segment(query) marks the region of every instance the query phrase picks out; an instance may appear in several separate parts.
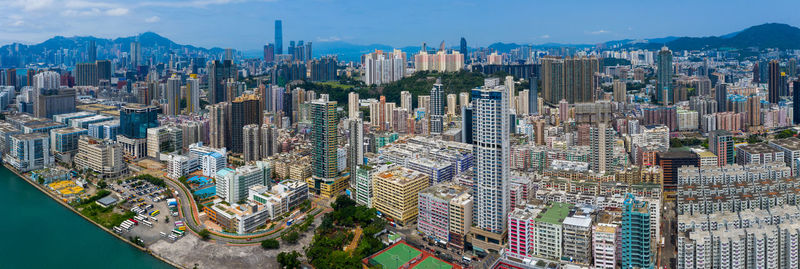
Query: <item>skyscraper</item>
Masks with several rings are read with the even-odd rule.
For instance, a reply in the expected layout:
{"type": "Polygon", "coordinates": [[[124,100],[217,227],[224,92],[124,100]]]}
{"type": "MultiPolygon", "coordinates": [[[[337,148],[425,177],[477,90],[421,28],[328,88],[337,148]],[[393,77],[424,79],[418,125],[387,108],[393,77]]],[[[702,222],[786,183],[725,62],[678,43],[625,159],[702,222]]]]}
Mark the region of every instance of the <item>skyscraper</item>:
{"type": "Polygon", "coordinates": [[[717,105],[717,112],[723,112],[727,111],[727,85],[723,83],[719,83],[715,88],[715,94],[717,105]]]}
{"type": "Polygon", "coordinates": [[[213,104],[206,107],[209,112],[209,143],[212,148],[230,148],[229,142],[230,138],[227,134],[230,133],[230,123],[228,120],[230,117],[230,103],[224,102],[221,103],[213,104]]]}
{"type": "Polygon", "coordinates": [[[348,142],[349,146],[348,151],[348,165],[351,174],[350,181],[350,187],[356,187],[356,177],[354,176],[358,166],[364,164],[364,149],[363,128],[364,130],[363,121],[359,118],[349,119],[348,124],[349,133],[348,142]]]}
{"type": "Polygon", "coordinates": [[[98,82],[99,81],[104,80],[106,80],[110,82],[111,78],[111,61],[107,60],[99,60],[95,62],[98,82]]]}
{"type": "Polygon", "coordinates": [[[167,81],[167,88],[166,86],[167,94],[167,110],[162,114],[171,115],[176,115],[180,114],[181,86],[181,79],[174,73],[167,81]]]}
{"type": "Polygon", "coordinates": [[[615,131],[604,123],[600,123],[595,127],[590,128],[591,153],[592,157],[591,170],[599,173],[614,172],[613,161],[613,149],[615,137],[615,131]]]}
{"type": "Polygon", "coordinates": [[[410,112],[413,111],[413,106],[412,108],[413,103],[412,94],[408,91],[401,91],[400,96],[400,101],[401,107],[406,109],[406,110],[410,112]]]}
{"type": "Polygon", "coordinates": [[[95,62],[97,58],[96,43],[96,41],[92,39],[88,41],[87,50],[87,61],[90,62],[95,62]]]}
{"type": "Polygon", "coordinates": [[[132,67],[137,67],[141,65],[142,65],[142,57],[141,44],[137,41],[132,41],[130,45],[130,62],[132,67]]]}
{"type": "Polygon", "coordinates": [[[430,92],[431,99],[431,103],[430,105],[431,109],[430,113],[431,133],[441,133],[443,130],[443,123],[444,107],[445,97],[444,92],[442,88],[441,80],[437,79],[430,92]]]}
{"type": "Polygon", "coordinates": [[[460,40],[460,47],[459,52],[463,55],[464,59],[464,63],[467,64],[468,62],[468,58],[469,58],[467,54],[468,53],[467,42],[465,38],[463,36],[460,40]]]}
{"type": "Polygon", "coordinates": [[[616,78],[613,82],[613,96],[614,102],[623,103],[627,102],[626,101],[626,83],[616,78]]]}
{"type": "Polygon", "coordinates": [[[796,124],[800,124],[800,80],[797,80],[793,82],[793,123],[796,124]]]}
{"type": "Polygon", "coordinates": [[[263,57],[265,62],[270,63],[271,63],[274,61],[275,51],[275,45],[272,43],[270,43],[264,46],[264,55],[263,57]]]}
{"type": "Polygon", "coordinates": [[[472,98],[474,125],[475,132],[473,137],[476,166],[476,183],[474,201],[475,207],[474,211],[477,228],[496,234],[502,234],[505,230],[505,225],[509,210],[509,184],[508,180],[510,147],[509,140],[509,106],[507,89],[503,86],[485,87],[473,89],[471,94],[472,98]]]}
{"type": "Polygon", "coordinates": [[[528,102],[529,100],[529,114],[533,115],[539,113],[538,108],[538,80],[537,76],[532,76],[530,82],[530,88],[528,102]]]}
{"type": "Polygon", "coordinates": [[[275,20],[275,28],[274,32],[275,36],[275,54],[283,54],[283,48],[282,27],[282,21],[280,20],[275,20]]]}
{"type": "Polygon", "coordinates": [[[311,129],[312,150],[312,174],[316,182],[321,181],[328,181],[332,180],[338,175],[337,170],[337,136],[336,127],[337,123],[335,115],[336,111],[336,101],[329,101],[327,95],[322,95],[321,99],[313,100],[311,104],[312,130],[311,129]]]}
{"type": "Polygon", "coordinates": [[[231,78],[235,79],[238,77],[236,65],[231,61],[213,61],[208,64],[208,99],[211,104],[214,104],[226,101],[232,101],[227,99],[227,89],[226,84],[227,80],[231,78]]]}
{"type": "Polygon", "coordinates": [[[243,153],[243,126],[251,124],[256,124],[261,125],[261,113],[259,110],[259,99],[256,95],[250,94],[246,94],[236,98],[231,104],[230,131],[231,137],[230,139],[231,143],[229,147],[231,152],[239,153],[243,153]]]}
{"type": "Polygon", "coordinates": [[[621,259],[622,268],[652,268],[650,233],[650,215],[648,210],[649,206],[647,202],[636,200],[633,194],[628,194],[625,200],[622,215],[622,261],[621,259]]]}
{"type": "Polygon", "coordinates": [[[665,45],[658,54],[657,86],[656,98],[658,102],[667,105],[673,103],[672,100],[668,100],[673,96],[672,81],[673,72],[672,65],[672,53],[665,45]]]}
{"type": "Polygon", "coordinates": [[[75,67],[75,81],[77,86],[98,86],[97,69],[97,65],[94,63],[78,63],[75,67]]]}
{"type": "Polygon", "coordinates": [[[781,87],[780,83],[781,79],[780,74],[780,68],[778,60],[773,60],[769,62],[769,69],[768,92],[768,101],[773,104],[777,104],[780,99],[780,95],[781,87]]]}
{"type": "Polygon", "coordinates": [[[195,74],[191,74],[189,78],[186,79],[186,113],[198,113],[200,109],[199,101],[200,99],[200,81],[195,74]]]}
{"type": "Polygon", "coordinates": [[[359,94],[356,92],[350,92],[348,95],[348,118],[350,119],[354,119],[359,118],[359,94]]]}

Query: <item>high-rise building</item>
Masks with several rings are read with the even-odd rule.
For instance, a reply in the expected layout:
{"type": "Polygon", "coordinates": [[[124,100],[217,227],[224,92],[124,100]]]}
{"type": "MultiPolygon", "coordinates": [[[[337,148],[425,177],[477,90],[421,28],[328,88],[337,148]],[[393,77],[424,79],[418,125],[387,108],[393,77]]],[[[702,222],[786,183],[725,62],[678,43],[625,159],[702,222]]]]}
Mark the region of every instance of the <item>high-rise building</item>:
{"type": "Polygon", "coordinates": [[[231,152],[239,153],[243,153],[244,148],[243,137],[243,127],[250,124],[256,124],[260,126],[262,118],[259,109],[259,101],[258,96],[251,94],[246,94],[235,98],[231,104],[230,131],[231,143],[229,148],[231,152]]]}
{"type": "Polygon", "coordinates": [[[672,80],[673,73],[672,60],[672,52],[665,45],[658,53],[657,84],[657,89],[656,98],[659,103],[666,105],[673,104],[675,101],[669,100],[673,97],[672,80]]]}
{"type": "Polygon", "coordinates": [[[476,227],[485,231],[497,234],[505,233],[506,220],[509,210],[509,185],[508,181],[510,148],[509,139],[509,106],[507,89],[503,86],[485,87],[473,89],[471,94],[472,98],[474,126],[475,133],[473,139],[476,164],[476,174],[475,178],[476,184],[474,199],[476,227]]]}
{"type": "Polygon", "coordinates": [[[619,245],[617,240],[620,229],[618,224],[606,222],[601,222],[592,227],[592,247],[594,268],[603,269],[615,269],[620,253],[616,252],[619,245]]]}
{"type": "Polygon", "coordinates": [[[734,150],[733,135],[729,131],[723,130],[717,130],[709,133],[709,150],[718,157],[718,166],[722,166],[732,164],[734,163],[734,150]]]}
{"type": "Polygon", "coordinates": [[[780,99],[781,90],[780,75],[780,68],[778,60],[773,60],[769,62],[769,70],[768,93],[768,99],[769,103],[773,104],[777,104],[780,99]]]}
{"type": "Polygon", "coordinates": [[[359,166],[364,164],[364,152],[365,154],[364,146],[363,121],[359,118],[353,118],[348,120],[349,137],[348,138],[348,165],[351,174],[350,183],[351,187],[356,187],[356,176],[353,176],[359,166]]]}
{"type": "Polygon", "coordinates": [[[141,43],[137,41],[134,41],[130,43],[130,60],[131,66],[135,68],[141,65],[143,65],[142,58],[141,43]]]}
{"type": "Polygon", "coordinates": [[[97,67],[96,63],[78,63],[75,67],[75,76],[76,80],[75,82],[77,86],[97,86],[99,81],[97,75],[97,67]]]}
{"type": "Polygon", "coordinates": [[[464,58],[464,64],[467,64],[468,62],[468,51],[467,42],[465,38],[463,36],[460,40],[460,47],[459,51],[461,55],[462,54],[464,58]]]}
{"type": "Polygon", "coordinates": [[[793,82],[793,123],[796,124],[800,124],[800,80],[797,80],[793,82]]]}
{"type": "Polygon", "coordinates": [[[274,43],[270,43],[266,45],[265,44],[263,54],[264,52],[263,58],[266,63],[270,63],[274,62],[275,58],[275,47],[274,43]]]}
{"type": "MultiPolygon", "coordinates": [[[[310,68],[311,81],[320,81],[318,82],[332,81],[336,80],[337,61],[335,57],[323,57],[319,59],[310,60],[307,64],[309,70],[310,68]]],[[[307,46],[310,46],[310,42],[309,42],[307,46]]]]}
{"type": "Polygon", "coordinates": [[[32,133],[22,133],[9,136],[8,141],[9,149],[8,153],[4,156],[3,161],[12,166],[21,172],[26,172],[44,168],[51,165],[54,161],[53,157],[50,150],[50,139],[47,133],[36,132],[32,133]]]}
{"type": "Polygon", "coordinates": [[[546,103],[555,104],[564,98],[569,104],[592,102],[597,99],[594,95],[595,84],[594,74],[599,71],[599,60],[594,57],[572,57],[564,59],[553,57],[545,57],[541,59],[541,72],[543,96],[546,103]]]}
{"type": "Polygon", "coordinates": [[[107,81],[110,83],[112,73],[111,72],[111,61],[107,60],[99,60],[95,62],[98,82],[101,81],[107,81]]]}
{"type": "Polygon", "coordinates": [[[408,169],[401,166],[396,166],[385,171],[378,173],[373,176],[373,198],[372,202],[374,207],[383,214],[393,218],[397,224],[405,226],[417,220],[418,212],[418,201],[420,192],[429,186],[429,176],[423,173],[408,169]]]}
{"type": "Polygon", "coordinates": [[[446,104],[447,110],[447,115],[451,115],[454,116],[456,115],[457,107],[457,95],[453,94],[448,94],[447,97],[447,106],[446,104]]]}
{"type": "Polygon", "coordinates": [[[431,99],[430,104],[431,109],[429,113],[430,117],[431,133],[439,133],[443,132],[443,121],[445,97],[441,82],[438,78],[437,81],[433,86],[430,92],[431,99]]]}
{"type": "Polygon", "coordinates": [[[267,179],[270,178],[266,174],[269,170],[266,166],[250,165],[246,165],[235,169],[225,168],[217,172],[215,178],[217,182],[217,196],[228,203],[236,203],[247,198],[250,187],[258,185],[262,185],[266,186],[269,184],[267,179]]]}
{"type": "Polygon", "coordinates": [[[348,95],[348,117],[349,119],[353,119],[360,118],[359,113],[359,94],[356,92],[350,92],[348,95]]]}
{"type": "Polygon", "coordinates": [[[616,170],[613,166],[613,149],[615,138],[615,131],[604,123],[600,123],[595,127],[590,128],[590,140],[592,159],[591,170],[598,173],[613,172],[616,170]]]}
{"type": "Polygon", "coordinates": [[[167,80],[166,90],[167,104],[167,110],[162,114],[169,115],[180,115],[181,91],[181,86],[182,82],[180,77],[174,74],[167,80]]]}
{"type": "Polygon", "coordinates": [[[336,127],[337,123],[335,114],[336,102],[328,100],[327,95],[323,95],[323,98],[311,101],[312,131],[311,129],[312,147],[312,173],[316,180],[331,180],[338,176],[337,167],[337,136],[336,127]]]}
{"type": "Polygon", "coordinates": [[[445,51],[441,50],[432,55],[425,51],[421,51],[416,55],[414,56],[415,64],[416,71],[427,71],[450,72],[456,72],[464,68],[464,55],[459,52],[455,51],[448,53],[445,51]]]}
{"type": "Polygon", "coordinates": [[[538,79],[536,76],[532,76],[530,82],[530,88],[528,100],[529,114],[534,115],[539,113],[538,108],[538,102],[539,104],[538,97],[538,79]]]}
{"type": "Polygon", "coordinates": [[[400,96],[400,101],[401,107],[406,109],[408,112],[413,111],[413,103],[412,94],[408,91],[401,91],[400,96]]]}
{"type": "Polygon", "coordinates": [[[721,83],[719,83],[715,88],[715,99],[717,103],[717,112],[723,112],[727,111],[727,84],[721,83]]]}
{"type": "Polygon", "coordinates": [[[615,102],[624,103],[626,102],[626,84],[625,82],[618,79],[613,80],[613,98],[615,102]]]}
{"type": "Polygon", "coordinates": [[[33,86],[34,90],[45,89],[56,89],[60,88],[60,76],[57,72],[51,71],[44,71],[38,73],[34,75],[33,80],[33,84],[28,86],[33,86]]]}
{"type": "Polygon", "coordinates": [[[127,170],[127,166],[123,159],[124,153],[121,145],[110,140],[98,139],[84,135],[78,139],[78,153],[74,156],[75,167],[82,169],[89,169],[97,173],[103,177],[116,177],[122,174],[127,170]]]}
{"type": "Polygon", "coordinates": [[[275,54],[283,54],[283,44],[282,25],[282,21],[280,20],[275,20],[274,35],[275,33],[275,54]]]}
{"type": "Polygon", "coordinates": [[[237,79],[238,75],[236,65],[231,61],[213,61],[208,64],[208,96],[209,103],[214,104],[227,101],[233,101],[227,98],[229,95],[226,83],[229,79],[237,79]]]}
{"type": "Polygon", "coordinates": [[[243,160],[246,162],[256,161],[261,159],[262,153],[261,155],[260,134],[260,126],[256,124],[250,124],[244,126],[242,131],[243,135],[243,160]]]}
{"type": "Polygon", "coordinates": [[[212,148],[230,148],[230,138],[228,134],[230,133],[230,103],[224,102],[207,106],[207,110],[209,111],[209,143],[212,148]]]}
{"type": "Polygon", "coordinates": [[[622,243],[621,262],[622,268],[652,268],[653,264],[652,260],[650,228],[651,222],[648,203],[643,201],[637,201],[632,194],[628,194],[623,204],[622,221],[622,243]]]}
{"type": "Polygon", "coordinates": [[[91,38],[88,42],[87,47],[87,61],[90,62],[95,62],[97,58],[97,52],[96,41],[92,39],[91,38]]]}
{"type": "Polygon", "coordinates": [[[75,89],[69,88],[49,88],[51,89],[42,88],[35,90],[33,116],[51,119],[53,115],[75,112],[76,108],[76,93],[75,89]]]}
{"type": "Polygon", "coordinates": [[[432,238],[438,242],[445,243],[463,248],[464,228],[468,231],[471,224],[471,215],[472,211],[471,196],[467,187],[459,184],[444,183],[425,188],[419,192],[418,203],[418,212],[417,229],[428,238],[432,238]]]}
{"type": "Polygon", "coordinates": [[[191,74],[189,78],[186,79],[186,86],[185,90],[186,98],[186,107],[185,109],[186,113],[199,113],[200,109],[200,81],[195,74],[191,74]]]}
{"type": "Polygon", "coordinates": [[[691,151],[669,151],[667,152],[660,152],[656,153],[656,162],[662,169],[663,176],[662,185],[664,192],[675,192],[677,189],[677,182],[678,168],[685,166],[699,166],[699,158],[697,154],[691,151]]]}
{"type": "Polygon", "coordinates": [[[399,80],[405,76],[406,53],[396,49],[392,52],[385,52],[378,50],[372,53],[362,55],[361,62],[364,72],[364,82],[368,85],[378,85],[388,83],[399,80]]]}

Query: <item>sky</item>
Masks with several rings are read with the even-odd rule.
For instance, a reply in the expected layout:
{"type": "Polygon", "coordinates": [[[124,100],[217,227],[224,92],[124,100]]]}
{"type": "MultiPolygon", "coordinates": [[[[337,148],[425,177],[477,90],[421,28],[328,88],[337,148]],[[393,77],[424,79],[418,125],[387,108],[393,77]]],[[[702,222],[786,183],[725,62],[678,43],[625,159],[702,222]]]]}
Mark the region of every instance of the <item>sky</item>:
{"type": "Polygon", "coordinates": [[[595,0],[429,0],[425,1],[339,0],[32,0],[0,0],[0,44],[15,42],[29,44],[38,43],[54,36],[93,36],[107,38],[130,36],[149,31],[155,32],[178,43],[207,47],[227,47],[243,50],[256,50],[274,39],[274,19],[283,20],[284,48],[291,39],[317,42],[340,41],[357,44],[382,44],[399,47],[417,45],[425,42],[438,45],[443,40],[450,46],[457,45],[460,37],[465,37],[471,47],[486,46],[494,42],[590,44],[613,40],[651,38],[670,36],[698,36],[721,35],[741,30],[750,26],[771,22],[800,26],[800,16],[796,15],[800,2],[796,0],[757,1],[747,0],[663,0],[659,1],[595,0]]]}

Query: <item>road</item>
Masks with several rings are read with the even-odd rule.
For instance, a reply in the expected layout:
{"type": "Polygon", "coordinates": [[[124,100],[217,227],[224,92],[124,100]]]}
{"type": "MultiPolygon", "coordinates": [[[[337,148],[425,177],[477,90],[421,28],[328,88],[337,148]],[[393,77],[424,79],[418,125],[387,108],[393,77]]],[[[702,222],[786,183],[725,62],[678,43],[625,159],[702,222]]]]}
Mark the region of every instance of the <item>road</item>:
{"type": "MultiPolygon", "coordinates": [[[[164,179],[169,188],[178,191],[177,199],[179,206],[179,215],[189,227],[189,232],[199,237],[196,231],[200,231],[207,228],[199,220],[198,208],[190,191],[181,183],[165,176],[163,171],[159,171],[160,173],[154,174],[140,167],[132,166],[137,173],[146,173],[164,179]]],[[[210,238],[218,242],[230,244],[246,244],[279,237],[281,233],[280,231],[287,227],[285,222],[281,222],[279,226],[268,232],[263,235],[253,236],[242,236],[222,234],[214,231],[209,230],[210,234],[210,238]]],[[[314,218],[321,218],[326,213],[333,210],[327,206],[329,201],[325,199],[312,198],[312,208],[308,214],[318,213],[314,218]]]]}

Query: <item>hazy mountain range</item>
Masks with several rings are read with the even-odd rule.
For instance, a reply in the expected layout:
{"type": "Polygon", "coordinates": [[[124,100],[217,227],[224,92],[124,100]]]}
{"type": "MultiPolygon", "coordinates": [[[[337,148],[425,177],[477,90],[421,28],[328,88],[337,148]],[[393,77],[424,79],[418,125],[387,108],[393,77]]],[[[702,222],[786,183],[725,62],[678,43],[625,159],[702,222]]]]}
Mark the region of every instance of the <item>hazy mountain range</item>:
{"type": "MultiPolygon", "coordinates": [[[[489,48],[502,52],[506,52],[523,45],[530,45],[536,48],[571,47],[580,48],[593,47],[599,45],[607,47],[640,48],[656,49],[664,45],[674,50],[692,50],[708,48],[730,48],[734,49],[761,48],[800,49],[800,28],[785,24],[769,23],[750,27],[740,31],[719,36],[699,37],[667,37],[635,40],[631,39],[609,41],[601,44],[569,44],[555,43],[533,44],[504,43],[500,42],[491,44],[489,48]]],[[[152,32],[147,32],[137,36],[123,37],[112,39],[99,38],[88,36],[65,37],[57,36],[38,44],[29,45],[13,44],[6,45],[0,48],[0,52],[4,54],[14,50],[15,45],[21,54],[30,53],[40,53],[46,50],[50,51],[64,48],[71,49],[77,49],[84,48],[89,40],[94,40],[98,46],[118,45],[124,51],[128,51],[131,41],[138,39],[143,48],[159,46],[172,49],[179,49],[198,50],[214,54],[223,52],[222,48],[205,48],[182,44],[177,44],[169,39],[152,32]]],[[[362,54],[378,49],[389,50],[396,48],[390,45],[378,44],[361,45],[340,41],[313,42],[313,50],[314,56],[330,55],[337,55],[341,61],[357,61],[362,54]]],[[[261,48],[241,51],[247,57],[263,57],[261,48]]],[[[409,46],[398,48],[410,54],[419,51],[420,46],[409,46]]],[[[439,44],[428,44],[432,48],[436,48],[439,44]]]]}

